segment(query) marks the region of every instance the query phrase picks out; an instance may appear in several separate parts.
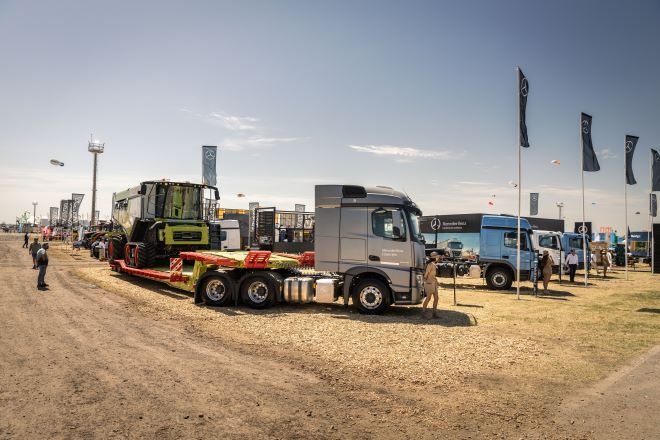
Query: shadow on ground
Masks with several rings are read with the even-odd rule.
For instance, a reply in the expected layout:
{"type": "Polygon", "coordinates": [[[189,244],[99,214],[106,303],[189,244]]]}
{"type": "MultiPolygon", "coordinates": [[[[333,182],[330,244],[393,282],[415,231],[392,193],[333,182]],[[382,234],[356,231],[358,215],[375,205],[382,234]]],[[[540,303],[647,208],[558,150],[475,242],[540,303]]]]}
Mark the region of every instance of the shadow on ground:
{"type": "MultiPolygon", "coordinates": [[[[438,325],[448,327],[465,327],[477,325],[477,320],[473,315],[459,311],[440,309],[436,312],[439,317],[427,319],[422,316],[420,307],[408,306],[390,306],[383,315],[362,315],[352,306],[345,306],[341,303],[331,304],[278,304],[266,309],[251,309],[239,303],[237,307],[234,302],[230,306],[216,307],[201,305],[203,307],[229,317],[249,315],[256,315],[273,318],[284,315],[299,314],[328,314],[334,319],[343,319],[373,323],[398,323],[432,325],[438,325]]],[[[112,276],[120,277],[124,281],[153,293],[177,300],[193,300],[192,293],[177,290],[156,281],[145,279],[124,274],[112,273],[112,276]]],[[[458,304],[463,307],[484,307],[477,305],[458,304]]]]}

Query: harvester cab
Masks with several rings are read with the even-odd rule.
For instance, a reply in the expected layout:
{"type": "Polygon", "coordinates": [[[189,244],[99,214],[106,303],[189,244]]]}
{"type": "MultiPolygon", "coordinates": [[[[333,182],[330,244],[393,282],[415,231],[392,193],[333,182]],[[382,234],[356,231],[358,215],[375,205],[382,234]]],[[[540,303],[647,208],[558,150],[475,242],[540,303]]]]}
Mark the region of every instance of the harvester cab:
{"type": "Polygon", "coordinates": [[[215,204],[205,203],[213,199],[204,197],[207,191],[214,195],[215,201],[219,200],[219,193],[216,187],[185,182],[172,182],[164,180],[143,182],[138,186],[113,194],[113,221],[118,225],[120,233],[113,236],[110,243],[109,255],[112,260],[123,260],[129,266],[139,268],[154,266],[158,261],[178,256],[179,252],[209,249],[210,240],[209,233],[209,218],[207,214],[215,204]]]}

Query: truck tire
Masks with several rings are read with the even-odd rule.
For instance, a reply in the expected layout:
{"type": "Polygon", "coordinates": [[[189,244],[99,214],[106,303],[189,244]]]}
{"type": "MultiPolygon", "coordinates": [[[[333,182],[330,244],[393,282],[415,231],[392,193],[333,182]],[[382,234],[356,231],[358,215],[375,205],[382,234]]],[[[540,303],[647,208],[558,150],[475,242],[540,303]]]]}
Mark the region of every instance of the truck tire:
{"type": "Polygon", "coordinates": [[[259,309],[263,309],[268,307],[275,301],[276,287],[274,282],[270,277],[263,275],[250,275],[242,283],[240,289],[241,301],[250,308],[259,309]]]}
{"type": "Polygon", "coordinates": [[[353,302],[360,314],[367,314],[372,315],[381,314],[390,306],[390,290],[383,282],[377,279],[368,278],[358,281],[356,285],[352,288],[352,296],[353,302]]]}
{"type": "Polygon", "coordinates": [[[233,283],[227,276],[219,275],[211,275],[204,278],[200,286],[200,292],[205,304],[212,306],[224,306],[232,299],[233,283]]]}
{"type": "Polygon", "coordinates": [[[112,237],[109,243],[109,252],[110,261],[122,260],[124,256],[124,243],[122,239],[118,237],[112,237]]]}
{"type": "Polygon", "coordinates": [[[500,267],[496,267],[488,269],[486,276],[486,281],[489,288],[495,290],[509,290],[511,287],[513,281],[513,277],[510,270],[500,267]]]}

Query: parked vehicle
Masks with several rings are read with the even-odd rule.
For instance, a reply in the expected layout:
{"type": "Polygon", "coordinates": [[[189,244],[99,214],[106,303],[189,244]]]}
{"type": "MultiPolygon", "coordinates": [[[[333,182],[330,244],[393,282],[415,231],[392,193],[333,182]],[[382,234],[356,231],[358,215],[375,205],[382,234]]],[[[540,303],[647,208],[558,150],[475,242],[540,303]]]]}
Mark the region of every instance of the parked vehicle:
{"type": "Polygon", "coordinates": [[[219,228],[220,240],[220,244],[219,248],[223,250],[241,250],[241,242],[239,222],[240,221],[231,219],[229,220],[220,220],[211,222],[209,227],[213,228],[216,224],[219,228]]]}
{"type": "Polygon", "coordinates": [[[177,256],[182,251],[190,251],[209,248],[213,242],[217,250],[220,245],[220,237],[219,225],[209,229],[209,222],[205,219],[204,204],[204,191],[209,190],[214,193],[216,201],[220,198],[217,188],[205,185],[160,180],[143,182],[139,185],[113,194],[112,223],[119,229],[119,233],[113,234],[110,242],[109,255],[111,260],[124,260],[127,266],[138,268],[147,268],[177,256]]]}
{"type": "MultiPolygon", "coordinates": [[[[482,215],[481,224],[478,234],[479,246],[479,252],[474,260],[462,258],[451,261],[444,261],[438,264],[438,276],[443,277],[453,276],[453,269],[455,264],[457,276],[468,275],[475,278],[483,277],[491,290],[508,290],[516,279],[517,267],[517,218],[503,215],[482,215]]],[[[538,255],[535,249],[531,238],[533,234],[530,223],[525,219],[521,219],[520,276],[521,281],[534,280],[538,263],[538,255]]],[[[455,255],[444,250],[447,257],[455,255]]]]}
{"type": "Polygon", "coordinates": [[[555,264],[553,266],[553,272],[558,274],[560,264],[563,263],[562,259],[565,259],[566,254],[562,247],[562,232],[539,230],[534,230],[532,236],[532,240],[534,247],[538,252],[540,254],[547,250],[549,254],[552,258],[555,264]]]}
{"type": "MultiPolygon", "coordinates": [[[[570,253],[571,249],[575,249],[578,257],[578,269],[584,269],[584,264],[585,260],[583,242],[583,235],[579,233],[568,232],[564,232],[561,237],[562,257],[565,261],[566,253],[570,253]]],[[[591,252],[589,236],[586,236],[586,247],[587,253],[586,260],[588,269],[590,266],[591,252]]],[[[565,264],[563,260],[561,264],[565,264]]],[[[568,273],[567,269],[565,273],[568,273]]]]}
{"type": "Polygon", "coordinates": [[[346,306],[351,301],[363,314],[381,314],[392,304],[419,304],[424,297],[422,273],[425,265],[424,246],[418,223],[421,211],[407,195],[386,187],[368,188],[350,185],[318,185],[315,189],[315,209],[314,251],[298,255],[277,254],[270,251],[182,251],[170,261],[170,267],[138,268],[123,259],[115,259],[111,264],[114,270],[161,281],[174,287],[193,292],[196,301],[218,306],[240,301],[251,308],[264,308],[281,301],[292,303],[331,303],[341,299],[346,306]]]}

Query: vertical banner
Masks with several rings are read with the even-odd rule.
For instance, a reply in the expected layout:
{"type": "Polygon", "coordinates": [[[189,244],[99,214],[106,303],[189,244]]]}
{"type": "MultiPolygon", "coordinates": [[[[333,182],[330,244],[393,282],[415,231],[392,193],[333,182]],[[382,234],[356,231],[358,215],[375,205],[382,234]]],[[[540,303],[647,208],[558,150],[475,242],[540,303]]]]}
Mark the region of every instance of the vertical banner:
{"type": "Polygon", "coordinates": [[[526,123],[526,108],[529,89],[529,84],[527,79],[520,68],[518,68],[518,80],[519,102],[519,131],[520,147],[529,148],[530,144],[529,145],[526,123]]]}
{"type": "Polygon", "coordinates": [[[652,174],[651,178],[652,182],[651,191],[660,191],[660,155],[657,150],[651,149],[652,157],[652,169],[651,174],[652,174]]]}
{"type": "Polygon", "coordinates": [[[656,217],[657,215],[657,201],[656,194],[650,194],[650,216],[652,217],[656,217]]]}
{"type": "Polygon", "coordinates": [[[64,221],[65,207],[65,200],[61,200],[60,203],[59,213],[58,222],[58,226],[63,226],[64,221]]]}
{"type": "Polygon", "coordinates": [[[61,203],[61,222],[63,227],[68,228],[70,225],[70,200],[62,200],[61,203]]]}
{"type": "Polygon", "coordinates": [[[582,152],[583,156],[582,160],[583,166],[583,171],[592,172],[600,171],[600,168],[592,142],[591,132],[592,118],[591,116],[585,113],[581,113],[581,125],[582,147],[582,152]]]}
{"type": "Polygon", "coordinates": [[[538,215],[539,194],[540,193],[530,193],[530,216],[538,215]]]}
{"type": "Polygon", "coordinates": [[[85,195],[83,194],[72,193],[72,207],[71,211],[72,225],[74,227],[79,227],[79,208],[85,195]]]}
{"type": "Polygon", "coordinates": [[[96,210],[98,211],[95,211],[95,219],[98,225],[100,222],[100,210],[96,210]]]}
{"type": "Polygon", "coordinates": [[[295,212],[299,213],[301,213],[296,215],[296,219],[295,226],[296,229],[302,229],[304,225],[303,217],[305,217],[301,214],[305,212],[305,208],[306,206],[302,204],[295,204],[295,209],[294,207],[295,212]]]}
{"type": "Polygon", "coordinates": [[[202,146],[202,183],[207,185],[216,186],[217,181],[216,170],[217,146],[202,146]]]}
{"type": "Polygon", "coordinates": [[[626,170],[626,183],[629,185],[633,185],[637,183],[633,173],[632,162],[634,153],[639,137],[630,135],[626,135],[625,142],[625,148],[626,170]]]}
{"type": "Polygon", "coordinates": [[[256,237],[256,211],[259,207],[259,202],[249,202],[249,221],[248,242],[248,246],[252,247],[254,245],[259,243],[256,237]]]}
{"type": "Polygon", "coordinates": [[[49,224],[49,226],[54,227],[57,225],[58,217],[58,208],[56,207],[50,207],[49,224]]]}

